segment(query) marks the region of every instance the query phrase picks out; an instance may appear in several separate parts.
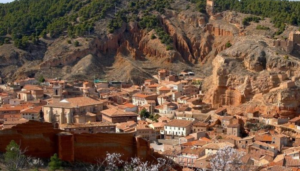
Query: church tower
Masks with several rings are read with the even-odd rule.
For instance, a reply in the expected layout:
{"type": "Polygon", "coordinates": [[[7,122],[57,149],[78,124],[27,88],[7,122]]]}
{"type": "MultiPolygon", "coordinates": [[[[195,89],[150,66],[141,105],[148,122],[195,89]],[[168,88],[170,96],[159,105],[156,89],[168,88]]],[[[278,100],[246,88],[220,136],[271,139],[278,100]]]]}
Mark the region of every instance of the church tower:
{"type": "Polygon", "coordinates": [[[206,10],[207,14],[211,16],[214,15],[214,0],[207,0],[206,3],[206,10]]]}
{"type": "Polygon", "coordinates": [[[53,103],[59,103],[62,99],[62,94],[63,90],[61,85],[57,84],[56,84],[54,85],[53,86],[53,93],[52,97],[53,103]]]}

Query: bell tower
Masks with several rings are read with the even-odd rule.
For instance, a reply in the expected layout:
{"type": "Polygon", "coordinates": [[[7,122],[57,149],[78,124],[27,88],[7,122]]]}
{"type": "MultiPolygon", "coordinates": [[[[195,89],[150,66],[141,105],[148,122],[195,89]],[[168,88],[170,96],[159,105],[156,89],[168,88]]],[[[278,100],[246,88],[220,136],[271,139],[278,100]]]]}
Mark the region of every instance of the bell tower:
{"type": "Polygon", "coordinates": [[[62,91],[62,86],[58,84],[54,84],[56,85],[53,85],[53,93],[52,97],[53,103],[57,103],[61,101],[62,99],[62,93],[63,89],[62,91]]]}
{"type": "Polygon", "coordinates": [[[214,15],[214,0],[206,0],[206,10],[207,14],[211,16],[214,15]]]}

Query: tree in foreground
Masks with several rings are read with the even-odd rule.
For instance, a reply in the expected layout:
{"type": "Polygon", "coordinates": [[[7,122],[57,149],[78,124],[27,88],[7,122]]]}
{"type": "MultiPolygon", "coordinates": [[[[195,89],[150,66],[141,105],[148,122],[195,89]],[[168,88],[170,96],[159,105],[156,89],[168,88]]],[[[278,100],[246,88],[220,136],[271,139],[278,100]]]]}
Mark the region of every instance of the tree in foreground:
{"type": "Polygon", "coordinates": [[[218,150],[215,156],[210,162],[213,171],[227,171],[229,170],[242,171],[242,169],[241,167],[243,163],[242,163],[241,159],[243,155],[243,154],[239,152],[235,149],[229,146],[227,146],[223,148],[219,150],[218,150]]]}
{"type": "Polygon", "coordinates": [[[107,153],[106,158],[102,161],[98,161],[96,165],[90,165],[86,166],[84,170],[89,171],[113,170],[134,171],[157,171],[159,170],[164,171],[168,171],[172,168],[173,162],[165,159],[159,158],[157,159],[155,163],[147,162],[149,161],[144,162],[139,159],[141,158],[131,158],[131,160],[127,162],[123,161],[121,158],[122,155],[118,153],[107,153]]]}
{"type": "Polygon", "coordinates": [[[58,158],[57,154],[55,154],[51,157],[50,161],[48,165],[50,170],[53,171],[60,169],[61,169],[62,165],[62,163],[60,159],[58,158]]]}
{"type": "Polygon", "coordinates": [[[4,155],[5,164],[7,169],[9,170],[16,171],[21,169],[25,167],[26,167],[27,163],[27,159],[25,155],[23,154],[26,152],[21,150],[19,145],[13,140],[12,140],[6,148],[6,152],[4,155]]]}

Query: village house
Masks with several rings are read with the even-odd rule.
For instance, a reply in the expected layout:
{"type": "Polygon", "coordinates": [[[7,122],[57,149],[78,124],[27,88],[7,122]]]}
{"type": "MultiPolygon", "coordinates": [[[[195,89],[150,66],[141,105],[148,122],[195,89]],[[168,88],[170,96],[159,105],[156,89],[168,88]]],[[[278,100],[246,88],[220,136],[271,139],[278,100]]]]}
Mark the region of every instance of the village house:
{"type": "Polygon", "coordinates": [[[183,137],[189,135],[192,131],[192,127],[193,121],[181,120],[177,120],[175,119],[165,124],[164,131],[161,131],[161,134],[163,134],[165,138],[170,139],[170,138],[179,137],[183,137]]]}
{"type": "Polygon", "coordinates": [[[160,95],[168,93],[172,90],[171,89],[165,86],[161,86],[163,87],[159,87],[157,90],[157,94],[160,95]]]}
{"type": "Polygon", "coordinates": [[[34,78],[25,78],[27,79],[23,79],[14,81],[14,83],[12,84],[20,86],[28,85],[32,85],[38,83],[38,81],[34,78]]]}
{"type": "Polygon", "coordinates": [[[148,104],[148,102],[146,101],[151,100],[155,100],[156,102],[157,96],[156,94],[147,94],[137,93],[132,96],[132,101],[133,105],[140,106],[142,106],[148,104]]]}
{"type": "Polygon", "coordinates": [[[282,151],[282,153],[286,155],[292,157],[290,158],[299,160],[300,158],[300,147],[293,147],[289,148],[285,150],[282,151]]]}
{"type": "Polygon", "coordinates": [[[42,106],[38,106],[34,107],[30,107],[21,111],[22,118],[24,118],[28,120],[30,120],[41,121],[42,117],[41,119],[42,111],[42,106]]]}
{"type": "Polygon", "coordinates": [[[231,124],[227,126],[227,135],[233,135],[239,137],[240,137],[240,126],[237,122],[236,124],[231,124]]]}
{"type": "Polygon", "coordinates": [[[123,133],[134,132],[135,130],[135,128],[137,124],[135,121],[126,121],[128,122],[117,123],[116,126],[116,132],[119,133],[123,133]]]}
{"type": "Polygon", "coordinates": [[[151,93],[155,93],[159,90],[157,88],[161,85],[157,84],[153,84],[151,85],[145,85],[145,90],[143,91],[151,93]]]}
{"type": "Polygon", "coordinates": [[[289,137],[283,134],[273,134],[272,137],[272,144],[273,144],[278,148],[276,149],[280,152],[281,151],[283,147],[285,147],[289,145],[289,137]]]}
{"type": "Polygon", "coordinates": [[[182,95],[191,96],[199,94],[199,88],[193,85],[185,85],[184,87],[183,85],[182,94],[182,95]]]}
{"type": "Polygon", "coordinates": [[[277,147],[275,145],[264,143],[259,141],[255,141],[255,142],[249,145],[248,153],[253,155],[254,156],[258,157],[256,158],[262,158],[260,157],[265,156],[269,160],[273,160],[278,153],[277,147]]]}
{"type": "Polygon", "coordinates": [[[167,76],[168,76],[172,73],[171,72],[165,69],[161,69],[163,70],[159,70],[158,73],[158,79],[159,83],[163,80],[165,80],[167,76]]]}
{"type": "Polygon", "coordinates": [[[250,136],[243,138],[238,141],[237,146],[239,148],[241,148],[246,149],[247,145],[252,144],[255,140],[254,141],[254,136],[250,136]]]}
{"type": "Polygon", "coordinates": [[[165,123],[163,122],[156,122],[158,123],[153,123],[149,124],[149,128],[153,129],[155,131],[156,137],[156,138],[160,137],[160,131],[163,130],[164,130],[165,123]]]}
{"type": "Polygon", "coordinates": [[[218,150],[223,148],[227,146],[231,147],[233,148],[234,146],[235,145],[229,142],[220,142],[218,143],[210,143],[206,145],[203,146],[203,147],[205,150],[205,155],[208,155],[206,156],[216,154],[218,150]]]}
{"type": "Polygon", "coordinates": [[[127,112],[124,110],[119,109],[114,107],[115,108],[112,108],[101,111],[102,117],[102,121],[105,121],[113,123],[118,123],[130,121],[134,121],[137,122],[137,119],[138,115],[136,113],[132,112],[127,112]]]}
{"type": "Polygon", "coordinates": [[[60,125],[60,129],[65,130],[65,131],[79,134],[84,133],[89,133],[93,134],[100,133],[115,133],[116,131],[116,125],[111,123],[105,122],[89,122],[85,123],[81,123],[67,124],[62,124],[60,125]]]}
{"type": "Polygon", "coordinates": [[[207,123],[202,122],[198,121],[199,122],[194,122],[192,128],[193,132],[206,132],[208,129],[209,124],[207,123]]]}
{"type": "Polygon", "coordinates": [[[43,89],[37,86],[33,85],[25,85],[20,92],[19,91],[17,96],[19,100],[20,99],[26,102],[29,101],[41,99],[43,99],[44,95],[44,93],[43,89]]]}
{"type": "Polygon", "coordinates": [[[7,93],[3,92],[0,92],[0,105],[4,104],[8,104],[10,99],[13,97],[7,93]]]}
{"type": "Polygon", "coordinates": [[[227,128],[227,126],[233,123],[234,118],[231,116],[224,116],[223,118],[222,116],[221,123],[224,128],[227,128]]]}
{"type": "Polygon", "coordinates": [[[3,121],[17,121],[21,119],[22,119],[22,115],[20,114],[3,114],[3,121]]]}
{"type": "Polygon", "coordinates": [[[210,163],[211,159],[215,156],[211,155],[205,155],[201,157],[196,160],[194,164],[194,168],[203,170],[204,171],[212,170],[211,169],[210,163]]]}
{"type": "Polygon", "coordinates": [[[300,116],[294,118],[290,120],[289,119],[289,123],[297,129],[300,130],[300,116]]]}
{"type": "MultiPolygon", "coordinates": [[[[181,92],[183,91],[183,85],[180,80],[179,82],[178,80],[178,82],[167,84],[166,86],[174,91],[181,92]]],[[[181,96],[181,93],[180,94],[181,96]]]]}
{"type": "Polygon", "coordinates": [[[97,96],[96,89],[93,83],[89,82],[84,82],[82,87],[80,87],[80,89],[83,93],[84,96],[97,96]]]}
{"type": "Polygon", "coordinates": [[[180,153],[177,157],[177,160],[180,165],[184,167],[195,167],[195,161],[199,158],[205,155],[205,149],[203,148],[187,147],[189,148],[182,149],[180,153]]]}
{"type": "Polygon", "coordinates": [[[161,105],[165,103],[169,102],[173,101],[171,99],[173,98],[164,94],[162,95],[160,95],[157,97],[158,105],[161,105]]]}
{"type": "Polygon", "coordinates": [[[158,133],[155,131],[146,124],[138,124],[135,129],[135,135],[138,137],[140,137],[148,141],[152,142],[152,141],[156,140],[157,135],[160,135],[158,134],[160,133],[156,134],[158,133]]]}
{"type": "Polygon", "coordinates": [[[178,108],[178,105],[176,103],[168,102],[161,105],[162,106],[157,106],[156,109],[160,112],[158,113],[162,116],[169,114],[174,115],[178,108]]]}
{"type": "Polygon", "coordinates": [[[0,119],[3,119],[5,114],[13,115],[16,114],[20,114],[22,110],[27,109],[28,109],[28,108],[33,106],[32,104],[26,103],[27,104],[11,105],[10,104],[2,105],[0,108],[0,119]]]}
{"type": "Polygon", "coordinates": [[[171,119],[165,116],[162,116],[158,118],[158,122],[161,123],[167,123],[171,121],[171,119]]]}
{"type": "Polygon", "coordinates": [[[152,79],[146,79],[144,82],[144,86],[148,86],[151,85],[156,84],[156,80],[152,79]]]}
{"type": "Polygon", "coordinates": [[[201,140],[195,140],[193,141],[186,142],[180,145],[182,146],[180,147],[184,148],[191,147],[189,148],[194,147],[198,148],[202,147],[207,144],[211,142],[209,142],[201,140]]]}

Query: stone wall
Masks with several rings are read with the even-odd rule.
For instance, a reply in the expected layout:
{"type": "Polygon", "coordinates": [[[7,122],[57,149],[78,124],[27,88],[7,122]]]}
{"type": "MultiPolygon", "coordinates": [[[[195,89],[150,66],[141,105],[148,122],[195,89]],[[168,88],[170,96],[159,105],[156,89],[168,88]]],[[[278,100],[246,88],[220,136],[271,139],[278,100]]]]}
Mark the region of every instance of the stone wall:
{"type": "Polygon", "coordinates": [[[74,134],[63,132],[57,129],[53,129],[53,125],[50,123],[43,123],[35,121],[31,121],[16,126],[11,129],[0,131],[0,152],[5,152],[6,147],[12,139],[19,144],[22,149],[26,149],[26,155],[41,158],[50,158],[56,152],[60,158],[65,161],[79,161],[91,163],[96,163],[97,160],[105,158],[107,152],[112,153],[119,153],[123,155],[123,159],[126,160],[134,157],[138,157],[144,160],[153,161],[153,154],[147,141],[139,138],[135,138],[133,134],[116,134],[110,133],[88,134],[74,134]]]}

